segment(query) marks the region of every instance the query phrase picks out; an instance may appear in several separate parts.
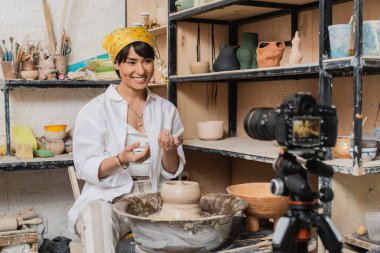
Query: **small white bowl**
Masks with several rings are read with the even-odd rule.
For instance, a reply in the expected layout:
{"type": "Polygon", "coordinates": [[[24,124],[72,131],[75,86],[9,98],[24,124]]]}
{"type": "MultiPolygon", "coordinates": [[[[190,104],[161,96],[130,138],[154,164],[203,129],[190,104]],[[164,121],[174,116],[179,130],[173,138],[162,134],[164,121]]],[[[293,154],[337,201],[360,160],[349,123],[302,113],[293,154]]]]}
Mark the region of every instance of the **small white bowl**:
{"type": "Polygon", "coordinates": [[[190,69],[192,74],[197,74],[208,73],[210,68],[210,65],[208,61],[206,62],[194,62],[190,63],[190,69]]]}
{"type": "Polygon", "coordinates": [[[218,140],[223,138],[223,130],[224,121],[206,121],[204,122],[197,122],[197,125],[198,137],[203,140],[218,140]]]}
{"type": "MultiPolygon", "coordinates": [[[[376,155],[377,152],[377,148],[362,148],[362,161],[365,162],[372,160],[376,155]]],[[[353,148],[350,148],[350,155],[352,159],[353,157],[353,148]]]]}

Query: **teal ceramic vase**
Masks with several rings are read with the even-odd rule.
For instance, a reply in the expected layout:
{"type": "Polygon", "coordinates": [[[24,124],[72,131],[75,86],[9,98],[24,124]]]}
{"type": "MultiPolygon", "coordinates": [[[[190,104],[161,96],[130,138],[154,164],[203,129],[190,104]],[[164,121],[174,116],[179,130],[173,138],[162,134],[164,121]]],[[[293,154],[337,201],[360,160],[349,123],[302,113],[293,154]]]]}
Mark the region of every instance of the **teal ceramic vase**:
{"type": "Polygon", "coordinates": [[[240,63],[240,69],[254,69],[258,67],[256,50],[258,45],[258,33],[245,32],[241,34],[242,44],[238,49],[236,53],[238,59],[240,63]]]}
{"type": "Polygon", "coordinates": [[[364,21],[363,24],[363,54],[366,56],[380,56],[380,20],[371,20],[369,21],[364,21]]]}

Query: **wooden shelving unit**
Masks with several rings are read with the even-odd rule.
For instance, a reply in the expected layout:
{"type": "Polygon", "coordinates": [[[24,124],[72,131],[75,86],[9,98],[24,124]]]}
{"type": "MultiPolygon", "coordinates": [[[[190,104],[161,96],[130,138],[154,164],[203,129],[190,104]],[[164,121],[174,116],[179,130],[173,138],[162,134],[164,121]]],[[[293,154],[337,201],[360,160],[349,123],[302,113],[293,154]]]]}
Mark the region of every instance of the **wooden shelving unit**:
{"type": "Polygon", "coordinates": [[[45,169],[64,168],[73,164],[72,158],[65,156],[56,156],[52,158],[46,158],[42,159],[38,158],[32,160],[20,161],[15,158],[10,156],[10,123],[11,125],[10,119],[9,96],[10,91],[16,91],[20,89],[34,89],[67,88],[71,89],[86,88],[100,88],[105,89],[112,84],[118,84],[121,80],[102,81],[80,80],[51,80],[47,81],[33,80],[4,80],[0,79],[0,88],[3,92],[4,96],[5,128],[6,146],[6,152],[7,156],[0,160],[0,170],[28,170],[45,169]]]}
{"type": "Polygon", "coordinates": [[[35,158],[28,160],[19,160],[12,156],[0,156],[0,171],[10,171],[31,170],[54,169],[66,168],[73,165],[73,159],[71,155],[66,154],[64,155],[57,155],[53,157],[45,158],[35,158]]]}
{"type": "Polygon", "coordinates": [[[152,36],[157,37],[164,35],[168,34],[167,33],[167,26],[160,26],[162,27],[153,28],[155,29],[150,29],[149,32],[150,32],[152,36]]]}
{"type": "Polygon", "coordinates": [[[312,63],[310,64],[303,64],[291,66],[285,66],[266,68],[254,69],[240,70],[228,71],[214,72],[202,74],[198,74],[183,76],[170,76],[170,80],[177,83],[184,82],[199,82],[222,81],[230,81],[232,80],[241,82],[246,81],[262,81],[263,79],[270,80],[298,79],[307,78],[318,78],[319,72],[319,63],[312,63]]]}
{"type": "Polygon", "coordinates": [[[344,242],[351,245],[364,249],[369,250],[375,249],[380,247],[380,242],[378,241],[373,241],[368,238],[368,235],[362,236],[358,235],[355,233],[351,234],[347,234],[343,236],[344,242]]]}

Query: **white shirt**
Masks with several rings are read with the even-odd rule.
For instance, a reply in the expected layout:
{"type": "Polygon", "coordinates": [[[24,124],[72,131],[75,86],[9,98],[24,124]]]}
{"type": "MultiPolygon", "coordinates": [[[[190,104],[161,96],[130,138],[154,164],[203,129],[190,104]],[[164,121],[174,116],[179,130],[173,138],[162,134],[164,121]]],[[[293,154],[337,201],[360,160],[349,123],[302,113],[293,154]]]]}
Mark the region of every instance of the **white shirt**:
{"type": "MultiPolygon", "coordinates": [[[[107,201],[111,201],[116,197],[129,193],[133,185],[133,182],[129,171],[119,168],[107,177],[103,179],[98,179],[98,170],[100,165],[103,160],[109,157],[114,156],[121,152],[124,148],[127,132],[127,120],[128,106],[127,101],[123,99],[116,89],[117,85],[111,85],[104,93],[94,98],[81,109],[77,117],[73,137],[73,156],[75,168],[79,177],[86,181],[81,194],[68,213],[69,227],[70,231],[74,233],[74,226],[81,208],[91,201],[101,199],[107,201]]],[[[165,129],[171,129],[171,134],[177,136],[181,135],[184,130],[179,114],[176,108],[173,104],[153,93],[147,88],[147,99],[145,104],[143,116],[144,124],[150,147],[150,151],[152,167],[150,172],[150,176],[152,187],[152,191],[158,191],[161,184],[166,180],[177,177],[182,171],[185,163],[185,159],[182,145],[177,148],[180,162],[176,173],[173,175],[165,171],[161,164],[162,152],[158,144],[158,137],[160,132],[165,129]]]]}

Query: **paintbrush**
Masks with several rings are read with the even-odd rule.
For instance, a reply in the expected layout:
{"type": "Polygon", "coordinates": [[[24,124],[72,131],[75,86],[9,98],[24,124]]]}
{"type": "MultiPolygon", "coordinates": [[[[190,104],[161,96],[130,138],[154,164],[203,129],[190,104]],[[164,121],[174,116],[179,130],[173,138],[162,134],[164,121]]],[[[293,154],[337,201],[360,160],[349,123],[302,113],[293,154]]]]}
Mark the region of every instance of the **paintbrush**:
{"type": "Polygon", "coordinates": [[[2,41],[2,42],[4,46],[4,61],[8,61],[8,51],[6,47],[5,40],[4,38],[2,41]]]}
{"type": "Polygon", "coordinates": [[[11,43],[11,52],[10,50],[11,58],[12,58],[11,61],[14,61],[15,60],[15,56],[12,54],[14,54],[13,45],[13,38],[11,35],[9,39],[11,43]]]}
{"type": "Polygon", "coordinates": [[[2,46],[0,46],[0,61],[3,61],[4,59],[4,52],[2,48],[2,46]]]}

